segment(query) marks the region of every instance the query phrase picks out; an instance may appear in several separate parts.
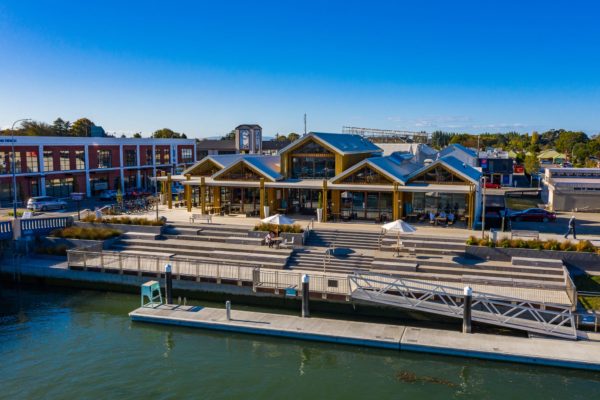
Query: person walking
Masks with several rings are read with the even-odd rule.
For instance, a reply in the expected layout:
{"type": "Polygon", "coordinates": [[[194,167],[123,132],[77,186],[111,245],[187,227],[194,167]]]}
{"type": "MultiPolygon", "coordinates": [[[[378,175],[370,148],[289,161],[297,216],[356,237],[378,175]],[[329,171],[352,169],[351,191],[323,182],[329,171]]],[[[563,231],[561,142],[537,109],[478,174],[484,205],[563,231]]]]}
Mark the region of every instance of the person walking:
{"type": "Polygon", "coordinates": [[[575,219],[575,217],[576,216],[572,215],[568,223],[568,230],[566,234],[565,233],[564,238],[568,238],[569,235],[572,234],[574,239],[576,239],[575,219]]]}

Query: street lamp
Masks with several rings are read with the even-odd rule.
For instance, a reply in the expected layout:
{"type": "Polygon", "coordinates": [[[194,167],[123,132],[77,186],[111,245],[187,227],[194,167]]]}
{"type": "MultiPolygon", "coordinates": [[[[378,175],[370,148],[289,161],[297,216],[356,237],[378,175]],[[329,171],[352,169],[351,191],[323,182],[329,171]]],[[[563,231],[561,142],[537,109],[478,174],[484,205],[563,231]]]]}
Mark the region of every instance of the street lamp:
{"type": "Polygon", "coordinates": [[[11,145],[12,149],[11,162],[12,182],[13,186],[13,217],[16,221],[17,215],[17,194],[16,175],[15,166],[16,168],[15,155],[15,143],[14,128],[17,123],[26,121],[30,121],[32,120],[27,118],[25,119],[20,119],[13,122],[11,129],[11,145]]]}
{"type": "Polygon", "coordinates": [[[485,233],[485,217],[486,197],[486,185],[487,177],[483,175],[482,180],[483,181],[482,196],[482,239],[484,239],[485,233]]]}

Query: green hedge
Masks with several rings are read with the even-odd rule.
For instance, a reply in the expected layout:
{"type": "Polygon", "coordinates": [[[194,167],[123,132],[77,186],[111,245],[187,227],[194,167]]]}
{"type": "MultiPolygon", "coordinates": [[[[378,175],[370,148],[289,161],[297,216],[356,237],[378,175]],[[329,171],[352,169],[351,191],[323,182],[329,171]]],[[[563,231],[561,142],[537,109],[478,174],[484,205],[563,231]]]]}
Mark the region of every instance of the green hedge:
{"type": "Polygon", "coordinates": [[[89,215],[81,219],[81,222],[96,223],[105,223],[120,224],[131,225],[154,226],[161,226],[165,224],[165,220],[161,219],[157,221],[154,219],[130,217],[125,216],[121,217],[105,217],[98,219],[93,215],[89,215]]]}
{"type": "Polygon", "coordinates": [[[561,242],[552,239],[547,241],[535,240],[509,239],[508,237],[504,237],[494,242],[487,236],[482,239],[477,238],[474,236],[470,236],[466,242],[467,245],[504,248],[518,248],[540,250],[568,251],[587,252],[598,252],[600,255],[600,250],[594,246],[589,240],[583,240],[576,243],[566,240],[561,242]]]}
{"type": "Polygon", "coordinates": [[[73,226],[65,228],[56,230],[51,233],[51,236],[55,237],[72,239],[95,240],[106,240],[120,235],[122,232],[118,230],[114,229],[99,227],[85,228],[73,226]]]}
{"type": "Polygon", "coordinates": [[[254,231],[264,231],[268,232],[270,231],[282,233],[302,233],[303,230],[300,225],[296,224],[290,225],[280,225],[261,223],[254,226],[254,231]]]}

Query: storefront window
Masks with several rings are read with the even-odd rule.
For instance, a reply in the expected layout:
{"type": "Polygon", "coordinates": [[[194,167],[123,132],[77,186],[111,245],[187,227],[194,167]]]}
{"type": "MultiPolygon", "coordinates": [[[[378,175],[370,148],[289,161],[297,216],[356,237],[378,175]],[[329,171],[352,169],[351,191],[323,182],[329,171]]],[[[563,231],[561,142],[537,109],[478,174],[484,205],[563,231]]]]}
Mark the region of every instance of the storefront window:
{"type": "Polygon", "coordinates": [[[81,170],[85,169],[85,152],[82,150],[76,150],[75,153],[75,158],[76,168],[77,170],[81,170]]]}
{"type": "Polygon", "coordinates": [[[38,153],[36,152],[26,152],[26,162],[27,170],[26,172],[30,173],[35,172],[39,172],[39,164],[38,153]]]}
{"type": "Polygon", "coordinates": [[[67,178],[46,179],[46,195],[60,198],[64,197],[68,197],[73,191],[73,177],[67,178]]]}
{"type": "Polygon", "coordinates": [[[53,152],[51,151],[45,151],[43,152],[44,166],[44,170],[47,172],[54,171],[53,152]]]}
{"type": "Polygon", "coordinates": [[[414,212],[422,212],[427,213],[431,212],[436,213],[443,211],[447,213],[451,211],[456,214],[463,215],[467,209],[467,195],[463,194],[442,193],[436,192],[426,192],[424,193],[414,193],[413,196],[412,208],[414,212]]]}
{"type": "Polygon", "coordinates": [[[112,151],[110,150],[97,150],[98,160],[98,168],[111,168],[112,166],[112,151]]]}

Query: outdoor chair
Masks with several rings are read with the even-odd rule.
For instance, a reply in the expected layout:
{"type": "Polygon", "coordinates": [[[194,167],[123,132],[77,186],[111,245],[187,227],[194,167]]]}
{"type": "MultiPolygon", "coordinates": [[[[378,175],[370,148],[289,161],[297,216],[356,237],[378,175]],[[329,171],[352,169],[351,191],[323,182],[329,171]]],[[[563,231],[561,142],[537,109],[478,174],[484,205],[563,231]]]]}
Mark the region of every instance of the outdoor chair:
{"type": "Polygon", "coordinates": [[[293,248],[295,241],[295,237],[292,237],[291,240],[287,239],[285,239],[282,243],[281,241],[280,247],[283,248],[293,248]]]}

